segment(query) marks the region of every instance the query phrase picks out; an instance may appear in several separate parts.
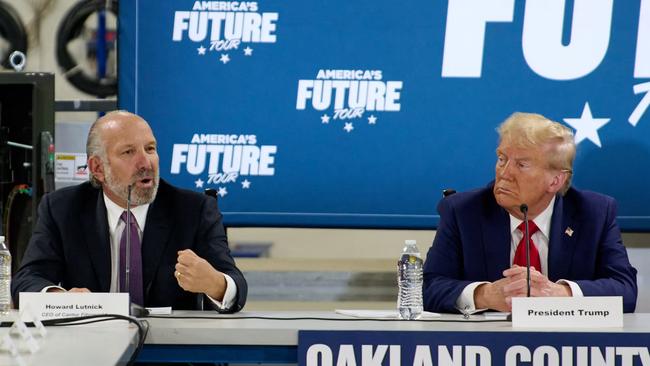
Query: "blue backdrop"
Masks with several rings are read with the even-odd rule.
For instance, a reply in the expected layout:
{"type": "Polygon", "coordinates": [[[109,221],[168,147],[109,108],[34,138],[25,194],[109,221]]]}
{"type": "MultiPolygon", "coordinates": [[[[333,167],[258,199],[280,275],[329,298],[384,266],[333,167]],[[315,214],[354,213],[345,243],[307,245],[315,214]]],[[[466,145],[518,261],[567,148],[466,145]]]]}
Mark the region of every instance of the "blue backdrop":
{"type": "Polygon", "coordinates": [[[159,141],[162,177],[177,185],[197,190],[216,188],[227,225],[431,228],[437,225],[436,205],[444,188],[466,190],[487,184],[494,176],[496,126],[515,111],[536,112],[574,128],[578,145],[574,186],[613,195],[619,202],[619,223],[626,230],[650,230],[650,92],[650,0],[447,0],[397,2],[384,0],[276,1],[158,1],[120,0],[119,105],[148,119],[159,141]]]}

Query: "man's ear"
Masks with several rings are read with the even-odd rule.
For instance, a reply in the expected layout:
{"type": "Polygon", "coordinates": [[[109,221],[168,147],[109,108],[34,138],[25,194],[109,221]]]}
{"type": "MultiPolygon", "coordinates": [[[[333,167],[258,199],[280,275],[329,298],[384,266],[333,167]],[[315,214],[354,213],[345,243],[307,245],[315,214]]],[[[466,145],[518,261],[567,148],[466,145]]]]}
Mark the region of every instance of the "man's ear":
{"type": "Polygon", "coordinates": [[[565,171],[559,170],[556,172],[554,172],[549,187],[549,192],[554,194],[560,191],[564,186],[568,178],[568,173],[565,171]]]}
{"type": "Polygon", "coordinates": [[[104,183],[105,179],[104,171],[104,167],[101,160],[98,156],[93,156],[88,159],[88,164],[89,172],[99,181],[103,183],[104,183]]]}

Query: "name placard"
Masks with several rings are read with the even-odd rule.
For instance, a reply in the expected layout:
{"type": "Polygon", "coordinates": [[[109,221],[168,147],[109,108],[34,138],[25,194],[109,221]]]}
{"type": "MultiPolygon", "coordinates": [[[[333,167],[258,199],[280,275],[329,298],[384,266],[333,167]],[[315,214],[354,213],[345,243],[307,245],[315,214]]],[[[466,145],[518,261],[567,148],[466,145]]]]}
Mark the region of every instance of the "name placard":
{"type": "Polygon", "coordinates": [[[622,296],[614,297],[520,297],[512,298],[512,321],[513,327],[557,328],[594,328],[623,327],[623,311],[622,296]]]}
{"type": "Polygon", "coordinates": [[[21,311],[23,321],[31,321],[33,320],[26,317],[36,316],[42,320],[93,315],[110,314],[129,315],[129,295],[125,293],[58,293],[20,292],[20,310],[27,309],[30,311],[21,311]]]}

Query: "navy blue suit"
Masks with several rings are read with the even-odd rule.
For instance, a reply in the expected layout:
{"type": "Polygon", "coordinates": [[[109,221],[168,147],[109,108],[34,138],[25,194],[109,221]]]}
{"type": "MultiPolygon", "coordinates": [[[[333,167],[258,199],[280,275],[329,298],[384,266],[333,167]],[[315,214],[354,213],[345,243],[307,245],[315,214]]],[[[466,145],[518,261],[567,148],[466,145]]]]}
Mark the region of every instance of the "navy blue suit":
{"type": "MultiPolygon", "coordinates": [[[[37,292],[45,287],[58,284],[67,289],[74,287],[87,288],[94,292],[108,292],[110,288],[111,262],[109,230],[102,190],[94,188],[87,182],[77,186],[61,189],[45,196],[39,206],[39,219],[25,253],[21,267],[14,277],[12,284],[13,301],[17,304],[19,292],[37,292]]],[[[191,249],[218,270],[232,277],[237,286],[237,294],[234,305],[226,311],[235,312],[243,308],[247,294],[247,283],[230,254],[220,211],[214,198],[194,192],[176,188],[161,180],[157,195],[149,208],[142,243],[144,304],[148,307],[170,306],[176,309],[195,309],[197,305],[197,294],[184,291],[178,284],[174,276],[178,250],[191,249]]],[[[211,304],[206,298],[204,304],[211,304]]]]}
{"type": "MultiPolygon", "coordinates": [[[[469,192],[458,193],[442,199],[439,204],[440,222],[433,244],[428,252],[424,267],[424,284],[423,293],[425,311],[456,312],[455,305],[457,298],[468,284],[479,281],[496,281],[503,277],[502,272],[511,267],[510,259],[511,241],[509,213],[497,204],[490,186],[469,192]]],[[[597,193],[570,188],[564,196],[556,195],[551,222],[548,261],[548,278],[552,281],[564,279],[576,282],[586,296],[623,296],[624,312],[634,312],[637,295],[636,270],[629,262],[616,220],[616,204],[614,199],[597,193]],[[566,233],[569,228],[574,231],[571,236],[566,233]]]]}

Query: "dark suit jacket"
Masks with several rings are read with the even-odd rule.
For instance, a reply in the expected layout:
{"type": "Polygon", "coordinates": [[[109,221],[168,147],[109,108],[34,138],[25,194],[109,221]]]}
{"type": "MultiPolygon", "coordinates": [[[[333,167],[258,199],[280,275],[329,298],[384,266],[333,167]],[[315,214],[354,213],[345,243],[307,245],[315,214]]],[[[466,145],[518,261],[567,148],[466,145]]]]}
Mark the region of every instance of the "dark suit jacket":
{"type": "MultiPolygon", "coordinates": [[[[12,284],[13,301],[17,304],[19,292],[37,292],[48,286],[60,284],[64,288],[87,288],[94,292],[108,292],[110,288],[111,259],[108,223],[102,190],[94,188],[88,182],[77,186],[61,189],[45,196],[39,206],[39,218],[23,259],[21,267],[14,277],[12,284]]],[[[195,309],[197,305],[197,294],[184,291],[178,284],[174,276],[178,250],[191,249],[218,270],[232,277],[237,286],[237,297],[229,312],[239,311],[245,304],[247,293],[247,283],[230,254],[220,211],[214,198],[186,190],[175,188],[161,179],[157,195],[149,208],[142,241],[144,304],[149,307],[171,306],[175,309],[195,309]]],[[[206,297],[205,304],[212,303],[206,297]]]]}
{"type": "MultiPolygon", "coordinates": [[[[485,188],[469,192],[457,193],[441,200],[438,206],[440,222],[433,244],[428,253],[424,266],[424,308],[429,311],[456,312],[455,303],[462,291],[468,284],[478,281],[495,281],[503,277],[502,272],[511,266],[510,259],[511,241],[509,213],[497,204],[490,185],[485,188]]],[[[571,188],[565,195],[556,197],[551,222],[548,261],[548,276],[551,281],[562,279],[575,281],[586,296],[623,296],[624,312],[634,312],[637,295],[636,270],[629,262],[616,220],[616,204],[613,198],[595,193],[571,188]],[[566,233],[567,228],[574,230],[572,236],[566,233]]]]}

